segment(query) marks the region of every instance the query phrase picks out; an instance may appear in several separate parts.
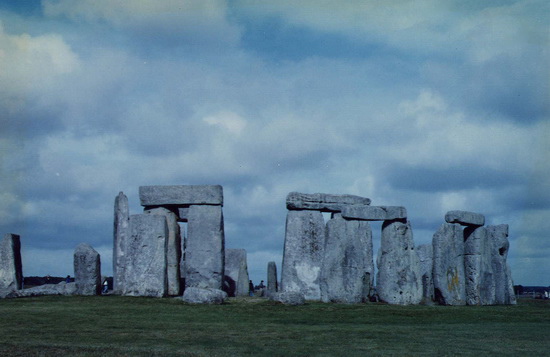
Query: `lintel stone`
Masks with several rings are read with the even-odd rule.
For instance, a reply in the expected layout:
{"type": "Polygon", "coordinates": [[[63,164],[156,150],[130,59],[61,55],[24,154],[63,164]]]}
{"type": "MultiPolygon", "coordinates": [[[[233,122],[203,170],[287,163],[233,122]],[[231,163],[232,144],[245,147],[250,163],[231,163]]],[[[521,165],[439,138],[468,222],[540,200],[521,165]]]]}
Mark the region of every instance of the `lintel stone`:
{"type": "Polygon", "coordinates": [[[483,226],[485,223],[485,219],[484,215],[477,213],[466,211],[453,210],[455,211],[448,211],[444,218],[447,223],[457,223],[464,226],[483,226]]]}
{"type": "Polygon", "coordinates": [[[382,221],[403,219],[404,221],[407,217],[407,212],[405,207],[399,206],[377,206],[355,205],[350,205],[343,208],[342,215],[345,219],[373,221],[382,221]]]}
{"type": "Polygon", "coordinates": [[[219,205],[223,206],[223,189],[221,185],[179,185],[177,186],[140,186],[139,189],[140,202],[143,207],[154,206],[174,205],[178,206],[201,205],[219,205]]]}
{"type": "Polygon", "coordinates": [[[294,192],[290,192],[287,197],[286,203],[289,210],[315,210],[325,212],[341,212],[344,207],[348,205],[370,205],[371,200],[368,198],[352,195],[339,195],[319,193],[309,194],[294,192]]]}

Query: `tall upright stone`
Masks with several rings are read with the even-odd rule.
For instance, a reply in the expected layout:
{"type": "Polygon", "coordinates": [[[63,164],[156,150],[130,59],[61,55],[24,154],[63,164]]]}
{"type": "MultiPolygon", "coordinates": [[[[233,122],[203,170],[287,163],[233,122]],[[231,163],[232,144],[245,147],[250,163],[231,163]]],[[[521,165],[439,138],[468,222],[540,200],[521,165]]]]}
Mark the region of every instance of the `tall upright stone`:
{"type": "Polygon", "coordinates": [[[493,274],[491,251],[492,246],[488,236],[486,227],[466,227],[464,230],[464,255],[465,277],[465,283],[466,305],[491,305],[495,303],[495,282],[493,274]]]}
{"type": "Polygon", "coordinates": [[[166,256],[168,236],[168,229],[165,217],[160,215],[146,214],[130,215],[129,226],[129,234],[126,246],[124,287],[123,294],[129,296],[137,296],[162,297],[167,295],[167,263],[166,256]]]}
{"type": "Polygon", "coordinates": [[[223,219],[222,207],[218,205],[191,205],[189,210],[185,256],[185,271],[186,287],[211,288],[221,290],[223,285],[225,252],[224,224],[223,219]]]}
{"type": "Polygon", "coordinates": [[[145,214],[152,214],[164,216],[166,219],[168,230],[167,251],[166,255],[167,267],[167,294],[171,296],[177,296],[181,295],[181,291],[180,282],[181,278],[180,271],[180,262],[182,254],[182,246],[179,223],[177,215],[171,211],[163,207],[145,210],[145,214]]]}
{"type": "Polygon", "coordinates": [[[114,222],[113,259],[113,290],[116,294],[120,294],[124,289],[124,282],[126,262],[126,248],[129,232],[129,205],[127,196],[121,191],[115,199],[114,208],[114,222]]]}
{"type": "Polygon", "coordinates": [[[377,292],[381,300],[391,304],[399,304],[403,305],[420,303],[422,299],[422,287],[419,258],[414,249],[414,244],[412,230],[409,222],[405,223],[396,219],[395,221],[384,221],[382,228],[382,235],[380,248],[377,261],[378,270],[377,281],[377,292]]]}
{"type": "Polygon", "coordinates": [[[278,290],[277,269],[276,263],[274,261],[270,261],[269,263],[268,261],[267,272],[267,296],[273,296],[278,290]]]}
{"type": "Polygon", "coordinates": [[[491,244],[491,263],[493,271],[495,284],[495,304],[515,304],[515,296],[513,293],[513,285],[510,271],[507,262],[507,258],[509,247],[508,235],[509,233],[509,228],[507,224],[500,224],[502,225],[487,226],[488,238],[491,244]]]}
{"type": "Polygon", "coordinates": [[[76,288],[76,295],[101,295],[101,266],[99,253],[91,246],[85,243],[81,243],[75,248],[74,255],[74,272],[76,288]]]}
{"type": "Polygon", "coordinates": [[[229,296],[248,296],[249,290],[249,276],[247,266],[247,254],[245,249],[225,249],[225,290],[229,296]]]}
{"type": "Polygon", "coordinates": [[[464,257],[464,240],[463,231],[460,225],[452,223],[443,223],[433,237],[433,270],[434,292],[436,301],[443,305],[465,305],[466,301],[465,288],[464,257]]]}
{"type": "Polygon", "coordinates": [[[434,300],[434,293],[433,274],[432,276],[433,268],[433,248],[432,244],[424,244],[416,247],[416,251],[419,258],[421,279],[422,279],[423,299],[423,304],[431,304],[434,300]]]}
{"type": "Polygon", "coordinates": [[[315,211],[287,211],[286,228],[281,279],[281,290],[284,292],[294,292],[301,293],[307,300],[320,300],[320,274],[324,253],[325,231],[325,223],[321,212],[315,211]]]}
{"type": "Polygon", "coordinates": [[[374,273],[372,234],[370,223],[361,221],[350,221],[343,218],[341,214],[335,212],[332,219],[327,222],[326,229],[326,237],[324,249],[324,257],[322,265],[320,286],[321,298],[322,302],[351,303],[360,303],[367,300],[374,273]],[[364,288],[366,283],[369,288],[364,288]],[[367,282],[364,280],[368,276],[367,282]]]}
{"type": "Polygon", "coordinates": [[[22,288],[23,278],[22,268],[20,235],[9,233],[5,234],[0,244],[0,296],[3,296],[11,292],[18,290],[22,288]]]}

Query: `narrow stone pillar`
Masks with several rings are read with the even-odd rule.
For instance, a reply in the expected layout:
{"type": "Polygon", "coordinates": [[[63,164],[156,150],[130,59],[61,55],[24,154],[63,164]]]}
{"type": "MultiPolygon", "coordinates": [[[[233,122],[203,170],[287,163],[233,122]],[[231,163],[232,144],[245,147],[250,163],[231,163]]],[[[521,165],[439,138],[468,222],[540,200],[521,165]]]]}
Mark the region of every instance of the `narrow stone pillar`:
{"type": "Polygon", "coordinates": [[[434,292],[436,301],[443,305],[465,305],[466,301],[465,290],[464,255],[464,240],[463,231],[460,225],[452,223],[443,223],[433,237],[433,270],[434,292]]]}
{"type": "Polygon", "coordinates": [[[414,249],[414,244],[412,230],[409,222],[405,223],[397,220],[395,221],[383,221],[381,243],[377,261],[378,270],[377,281],[377,290],[380,300],[392,304],[419,304],[422,299],[422,283],[421,279],[419,258],[414,249]]]}
{"type": "Polygon", "coordinates": [[[22,288],[23,278],[22,268],[20,235],[9,233],[5,234],[0,244],[0,296],[2,296],[16,290],[20,290],[22,288]]]}
{"type": "Polygon", "coordinates": [[[74,272],[76,288],[76,295],[101,295],[101,266],[99,253],[91,246],[85,243],[81,243],[75,248],[74,255],[74,272]]]}
{"type": "Polygon", "coordinates": [[[189,207],[188,228],[185,255],[185,271],[186,287],[211,288],[221,290],[223,285],[225,253],[224,225],[223,218],[222,207],[218,205],[193,205],[189,207]]]}
{"type": "Polygon", "coordinates": [[[509,233],[509,228],[507,224],[500,224],[502,225],[491,226],[487,226],[488,238],[491,244],[491,263],[493,271],[495,284],[495,304],[516,304],[515,296],[513,292],[513,284],[510,270],[507,262],[507,258],[509,247],[508,235],[509,233]]]}
{"type": "Polygon", "coordinates": [[[365,282],[365,274],[368,274],[369,281],[374,275],[373,250],[372,239],[372,231],[369,223],[365,221],[345,220],[340,213],[335,213],[332,219],[327,222],[326,229],[326,238],[324,250],[324,258],[321,273],[321,300],[325,302],[348,303],[359,303],[368,300],[368,294],[372,281],[365,282]],[[364,288],[367,282],[368,289],[364,288]]]}
{"type": "Polygon", "coordinates": [[[166,261],[167,259],[167,294],[171,296],[177,296],[181,295],[180,278],[181,278],[180,271],[180,264],[182,248],[180,230],[178,222],[178,218],[176,214],[165,208],[161,207],[157,208],[145,210],[145,214],[151,214],[164,216],[166,219],[168,230],[167,251],[166,261]]]}
{"type": "Polygon", "coordinates": [[[433,248],[432,244],[423,244],[425,245],[420,245],[415,249],[418,255],[420,264],[420,272],[422,279],[423,294],[423,298],[422,302],[425,304],[432,304],[434,300],[434,289],[432,272],[433,270],[433,248]]]}
{"type": "Polygon", "coordinates": [[[225,249],[225,279],[224,287],[229,296],[248,296],[249,290],[249,276],[247,266],[247,254],[245,249],[225,249]]]}
{"type": "Polygon", "coordinates": [[[491,243],[488,238],[487,229],[484,227],[466,227],[464,230],[464,249],[465,285],[466,305],[491,305],[495,303],[495,283],[492,265],[491,247],[491,243]]]}
{"type": "Polygon", "coordinates": [[[286,222],[286,227],[281,280],[281,287],[283,292],[296,292],[300,293],[308,300],[320,300],[320,283],[319,279],[322,262],[324,256],[325,226],[324,220],[321,212],[317,211],[288,211],[286,222]]]}
{"type": "Polygon", "coordinates": [[[268,261],[267,272],[267,297],[272,296],[278,291],[277,272],[277,267],[275,262],[274,261],[270,261],[269,263],[268,261]]]}
{"type": "Polygon", "coordinates": [[[126,262],[123,294],[130,296],[162,297],[167,295],[166,253],[167,249],[168,233],[168,229],[165,217],[151,214],[130,215],[129,228],[129,233],[126,249],[126,262]]]}
{"type": "Polygon", "coordinates": [[[114,232],[113,255],[113,292],[120,295],[124,289],[124,281],[126,261],[126,247],[129,231],[129,209],[128,198],[121,191],[115,199],[114,210],[114,232]]]}

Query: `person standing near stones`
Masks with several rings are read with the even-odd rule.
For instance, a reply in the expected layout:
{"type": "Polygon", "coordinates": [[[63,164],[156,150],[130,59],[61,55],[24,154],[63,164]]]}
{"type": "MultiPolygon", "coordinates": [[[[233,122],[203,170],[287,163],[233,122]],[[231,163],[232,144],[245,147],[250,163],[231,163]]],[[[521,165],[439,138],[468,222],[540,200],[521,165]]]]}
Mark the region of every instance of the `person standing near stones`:
{"type": "Polygon", "coordinates": [[[252,281],[253,280],[249,280],[249,296],[254,296],[254,285],[252,281]]]}
{"type": "Polygon", "coordinates": [[[102,293],[105,294],[107,293],[108,289],[108,282],[106,278],[103,283],[103,289],[102,293]]]}

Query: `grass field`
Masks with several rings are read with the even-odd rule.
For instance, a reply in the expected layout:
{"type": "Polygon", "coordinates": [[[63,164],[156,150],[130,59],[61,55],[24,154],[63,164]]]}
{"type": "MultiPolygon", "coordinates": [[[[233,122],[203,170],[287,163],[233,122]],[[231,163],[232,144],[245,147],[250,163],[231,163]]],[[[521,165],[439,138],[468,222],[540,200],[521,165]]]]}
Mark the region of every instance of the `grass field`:
{"type": "Polygon", "coordinates": [[[253,298],[230,299],[227,304],[214,306],[188,305],[176,299],[162,299],[107,296],[103,297],[44,297],[0,300],[0,356],[47,356],[60,355],[83,356],[167,356],[172,355],[195,356],[238,356],[242,355],[295,356],[434,355],[478,355],[483,354],[546,355],[550,354],[550,300],[521,300],[517,306],[458,307],[446,306],[393,306],[381,304],[345,305],[314,303],[293,307],[253,298]]]}

